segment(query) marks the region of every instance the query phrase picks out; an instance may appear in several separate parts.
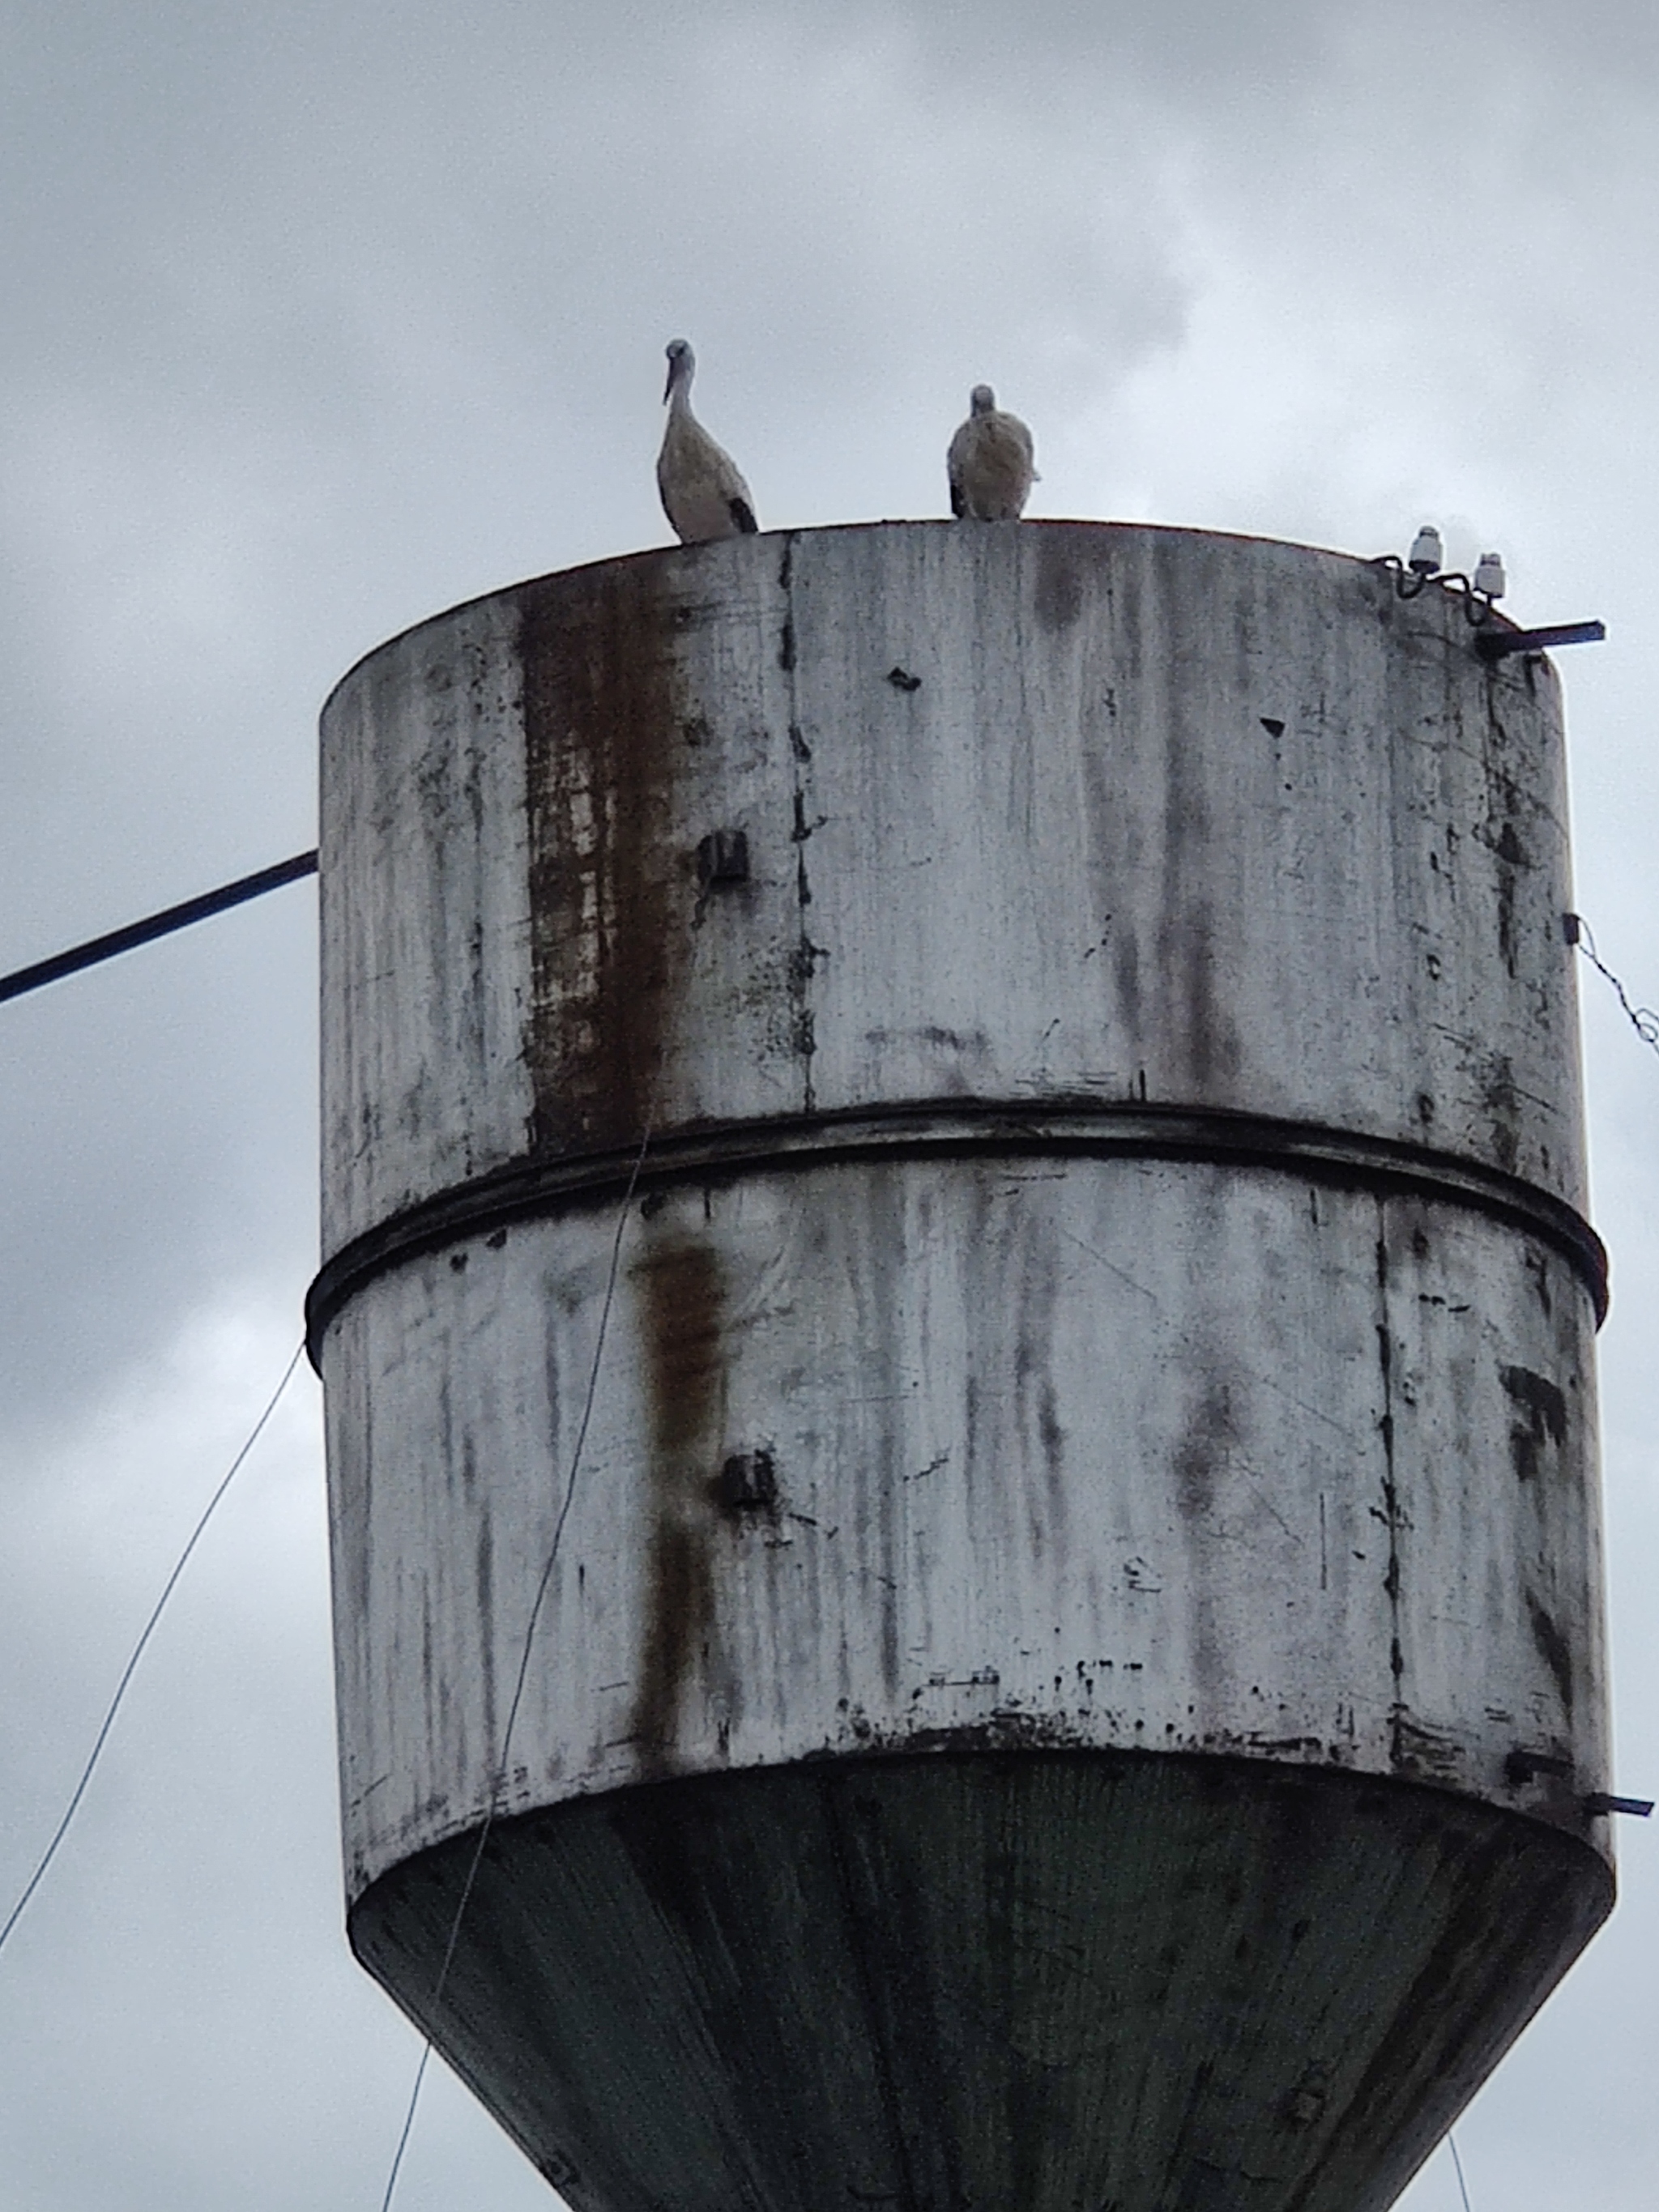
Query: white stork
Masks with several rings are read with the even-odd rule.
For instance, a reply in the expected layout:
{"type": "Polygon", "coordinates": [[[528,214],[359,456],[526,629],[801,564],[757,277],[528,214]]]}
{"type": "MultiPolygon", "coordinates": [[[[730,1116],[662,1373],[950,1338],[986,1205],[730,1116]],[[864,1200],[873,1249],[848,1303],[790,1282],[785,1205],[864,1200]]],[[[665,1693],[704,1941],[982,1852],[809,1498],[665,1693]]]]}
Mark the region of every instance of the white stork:
{"type": "Polygon", "coordinates": [[[981,383],[971,390],[969,415],[953,434],[946,456],[952,515],[985,520],[1011,520],[1019,518],[1036,476],[1032,434],[1022,420],[997,408],[993,388],[981,383]]]}
{"type": "Polygon", "coordinates": [[[664,396],[670,412],[656,467],[659,494],[668,520],[683,544],[756,533],[757,527],[750,489],[732,459],[693,416],[690,398],[696,363],[691,345],[682,338],[667,345],[668,375],[664,396]]]}

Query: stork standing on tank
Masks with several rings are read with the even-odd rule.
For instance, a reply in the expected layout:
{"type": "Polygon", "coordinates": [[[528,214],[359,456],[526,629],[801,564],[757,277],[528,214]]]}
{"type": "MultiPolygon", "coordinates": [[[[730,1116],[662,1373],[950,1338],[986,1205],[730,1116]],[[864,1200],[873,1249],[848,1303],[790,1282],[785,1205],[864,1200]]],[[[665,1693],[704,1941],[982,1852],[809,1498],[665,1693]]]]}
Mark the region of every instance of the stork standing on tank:
{"type": "Polygon", "coordinates": [[[690,392],[696,362],[690,343],[678,338],[666,346],[668,371],[664,398],[670,412],[656,467],[659,494],[668,520],[683,544],[756,533],[757,527],[750,488],[731,457],[696,418],[690,405],[690,392]]]}
{"type": "Polygon", "coordinates": [[[970,414],[953,434],[946,458],[952,515],[959,519],[1012,521],[1021,515],[1036,474],[1031,432],[1021,419],[997,408],[993,387],[981,383],[970,392],[970,414]]]}

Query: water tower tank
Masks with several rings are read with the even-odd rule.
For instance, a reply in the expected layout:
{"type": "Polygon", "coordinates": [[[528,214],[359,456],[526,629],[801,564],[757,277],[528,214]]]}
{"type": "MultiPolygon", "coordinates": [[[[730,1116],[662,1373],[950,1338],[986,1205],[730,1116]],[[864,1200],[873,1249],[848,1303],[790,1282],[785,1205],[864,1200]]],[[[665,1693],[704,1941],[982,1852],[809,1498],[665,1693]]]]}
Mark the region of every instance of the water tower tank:
{"type": "Polygon", "coordinates": [[[1306,547],[1155,527],[1042,523],[817,530],[654,552],[539,580],[441,616],[370,655],[324,716],[325,1261],[311,1315],[326,1386],[349,1929],[357,1954],[580,2212],[1365,2212],[1389,2203],[1609,1909],[1607,1736],[1592,1360],[1604,1260],[1586,1222],[1559,687],[1540,656],[1483,661],[1456,596],[1306,547]],[[505,1772],[501,1744],[544,1577],[505,1772]]]}

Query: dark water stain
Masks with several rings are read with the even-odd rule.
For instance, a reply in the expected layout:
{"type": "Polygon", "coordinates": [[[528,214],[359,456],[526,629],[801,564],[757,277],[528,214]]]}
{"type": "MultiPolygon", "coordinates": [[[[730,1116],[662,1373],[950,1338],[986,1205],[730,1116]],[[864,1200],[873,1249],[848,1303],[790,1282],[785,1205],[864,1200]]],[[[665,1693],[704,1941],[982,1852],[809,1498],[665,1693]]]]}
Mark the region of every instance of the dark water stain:
{"type": "Polygon", "coordinates": [[[724,1361],[724,1285],[717,1255],[706,1245],[676,1240],[648,1254],[632,1272],[640,1288],[651,1425],[651,1518],[646,1553],[646,1597],[632,1733],[641,1740],[647,1760],[673,1746],[687,1683],[701,1665],[714,1614],[708,1472],[715,1459],[724,1361]]]}
{"type": "Polygon", "coordinates": [[[1526,1418],[1524,1426],[1512,1426],[1510,1434],[1510,1455],[1518,1480],[1531,1482],[1541,1471],[1546,1442],[1562,1449],[1566,1439],[1567,1408],[1565,1395],[1555,1383],[1524,1367],[1506,1364],[1499,1367],[1499,1380],[1505,1392],[1526,1418]]]}
{"type": "Polygon", "coordinates": [[[1139,1036],[1143,1013],[1139,941],[1131,927],[1115,932],[1111,947],[1117,1005],[1122,1023],[1132,1037],[1139,1036]]]}
{"type": "Polygon", "coordinates": [[[1574,1675],[1571,1650],[1566,1638],[1555,1620],[1531,1590],[1525,1592],[1530,1627],[1534,1643],[1552,1672],[1569,1717],[1574,1706],[1574,1675]]]}
{"type": "MultiPolygon", "coordinates": [[[[496,1685],[495,1666],[495,1571],[493,1525],[487,1510],[479,1522],[475,1556],[477,1613],[480,1627],[478,1650],[483,1678],[483,1696],[485,1741],[493,1748],[497,1741],[496,1685]]],[[[470,1438],[466,1448],[469,1462],[472,1455],[470,1438]]]]}
{"type": "MultiPolygon", "coordinates": [[[[1085,557],[1093,548],[1082,546],[1058,532],[1045,531],[1037,537],[1037,568],[1034,600],[1036,615],[1042,629],[1052,633],[1069,629],[1077,623],[1084,604],[1084,581],[1079,572],[1079,556],[1085,557]]],[[[1091,559],[1087,563],[1091,569],[1098,564],[1091,559]]]]}
{"type": "MultiPolygon", "coordinates": [[[[1190,1085],[1199,1097],[1212,1098],[1225,1091],[1239,1071],[1243,1049],[1236,1018],[1237,932],[1249,918],[1237,915],[1218,924],[1213,903],[1219,852],[1208,754],[1203,732],[1183,717],[1174,693],[1165,702],[1169,715],[1164,805],[1160,913],[1157,933],[1157,973],[1166,1010],[1159,1018],[1178,1042],[1190,1085]]],[[[1171,653],[1179,655],[1183,643],[1179,621],[1170,621],[1167,642],[1171,653]]]]}
{"type": "Polygon", "coordinates": [[[1495,708],[1490,710],[1483,742],[1483,757],[1487,791],[1487,817],[1474,834],[1492,852],[1497,863],[1493,889],[1499,953],[1508,975],[1516,977],[1518,960],[1517,900],[1521,872],[1531,871],[1536,864],[1516,825],[1530,813],[1530,795],[1524,790],[1510,757],[1516,747],[1495,708]]]}
{"type": "Polygon", "coordinates": [[[1516,947],[1515,912],[1516,882],[1515,870],[1501,866],[1498,872],[1497,900],[1499,951],[1508,975],[1513,979],[1516,972],[1516,947]]]}
{"type": "MultiPolygon", "coordinates": [[[[1191,1555],[1196,1557],[1215,1533],[1212,1523],[1231,1452],[1243,1441],[1226,1379],[1213,1373],[1205,1376],[1189,1408],[1174,1454],[1173,1472],[1176,1502],[1191,1555]]],[[[1201,1571],[1194,1578],[1194,1605],[1192,1626],[1192,1658],[1194,1680],[1206,1696],[1227,1680],[1231,1664],[1228,1627],[1219,1611],[1212,1577],[1201,1571]]]]}
{"type": "MultiPolygon", "coordinates": [[[[1223,1091],[1237,1073],[1242,1054],[1228,976],[1218,957],[1212,912],[1208,899],[1196,898],[1173,905],[1166,913],[1158,936],[1159,964],[1191,1078],[1198,1095],[1207,1098],[1223,1091]]],[[[1175,842],[1182,842],[1182,832],[1176,832],[1175,842]]]]}
{"type": "Polygon", "coordinates": [[[1517,961],[1516,902],[1520,871],[1533,866],[1511,820],[1505,818],[1497,836],[1486,838],[1498,862],[1496,883],[1497,913],[1499,949],[1508,975],[1515,978],[1517,961]]]}
{"type": "Polygon", "coordinates": [[[1522,1103],[1509,1055],[1495,1052],[1487,1056],[1480,1075],[1482,1103],[1490,1116],[1488,1140],[1493,1158],[1504,1170],[1512,1173],[1516,1170],[1520,1149],[1522,1103]]]}
{"type": "Polygon", "coordinates": [[[541,1151],[584,1150],[632,1143],[647,1124],[665,1032],[688,953],[693,860],[676,845],[674,795],[696,703],[680,696],[678,638],[698,610],[678,601],[665,563],[641,562],[610,565],[526,586],[519,598],[527,793],[533,1006],[528,1050],[535,1097],[532,1142],[541,1151]]]}
{"type": "Polygon", "coordinates": [[[1191,1410],[1176,1451],[1174,1466],[1177,1498],[1183,1518],[1192,1523],[1205,1522],[1214,1510],[1217,1480],[1239,1435],[1231,1404],[1231,1395],[1224,1381],[1207,1376],[1195,1405],[1191,1410]]]}

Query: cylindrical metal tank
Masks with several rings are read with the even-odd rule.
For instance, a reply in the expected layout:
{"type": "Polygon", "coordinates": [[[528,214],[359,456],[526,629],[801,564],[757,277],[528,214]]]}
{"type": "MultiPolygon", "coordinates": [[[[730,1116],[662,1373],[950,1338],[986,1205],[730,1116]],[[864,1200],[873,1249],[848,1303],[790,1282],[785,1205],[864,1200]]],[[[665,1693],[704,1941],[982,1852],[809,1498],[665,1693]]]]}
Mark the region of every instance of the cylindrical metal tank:
{"type": "Polygon", "coordinates": [[[1483,661],[1456,596],[1306,547],[1149,526],[880,524],[662,550],[542,579],[441,616],[370,655],[330,701],[323,732],[325,1257],[310,1315],[326,1388],[349,1921],[357,1954],[582,2212],[830,2212],[891,2204],[907,2212],[1361,2212],[1389,2203],[1609,1908],[1607,1735],[1592,1359],[1605,1263],[1586,1220],[1559,688],[1541,656],[1483,661]]]}

